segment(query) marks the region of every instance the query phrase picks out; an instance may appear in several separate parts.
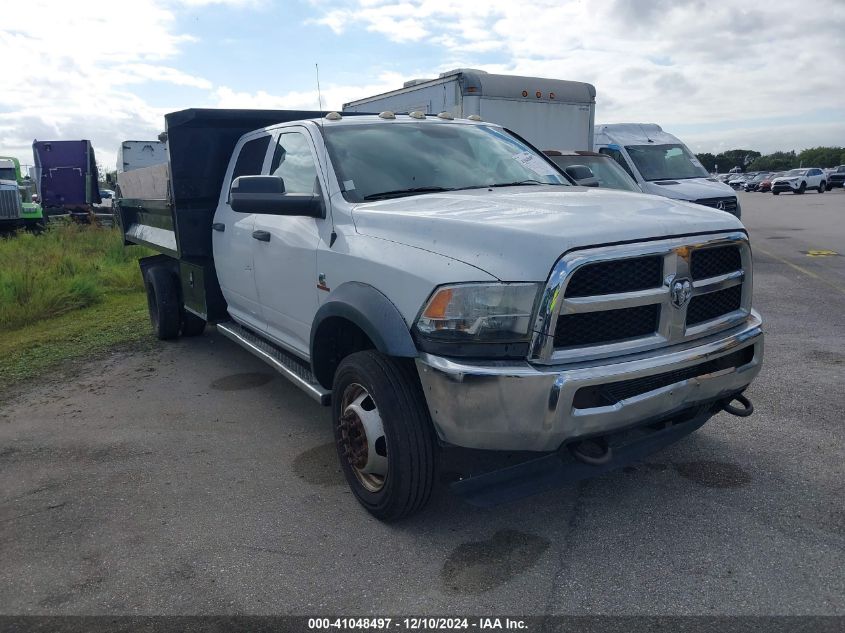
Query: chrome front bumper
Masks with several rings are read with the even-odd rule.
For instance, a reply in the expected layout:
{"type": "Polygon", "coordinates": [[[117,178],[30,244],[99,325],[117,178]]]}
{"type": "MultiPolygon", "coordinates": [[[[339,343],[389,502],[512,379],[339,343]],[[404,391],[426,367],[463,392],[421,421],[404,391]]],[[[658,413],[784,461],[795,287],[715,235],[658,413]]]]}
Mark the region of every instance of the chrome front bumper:
{"type": "Polygon", "coordinates": [[[689,344],[638,355],[589,363],[547,366],[511,361],[458,361],[422,353],[416,362],[430,413],[440,439],[446,443],[469,448],[503,450],[552,451],[565,442],[580,437],[612,432],[651,419],[739,392],[749,385],[760,371],[763,355],[763,335],[760,316],[754,311],[742,326],[689,344]],[[751,360],[740,366],[695,377],[624,399],[611,406],[576,408],[573,403],[576,392],[585,387],[648,377],[684,369],[752,347],[751,360]]]}

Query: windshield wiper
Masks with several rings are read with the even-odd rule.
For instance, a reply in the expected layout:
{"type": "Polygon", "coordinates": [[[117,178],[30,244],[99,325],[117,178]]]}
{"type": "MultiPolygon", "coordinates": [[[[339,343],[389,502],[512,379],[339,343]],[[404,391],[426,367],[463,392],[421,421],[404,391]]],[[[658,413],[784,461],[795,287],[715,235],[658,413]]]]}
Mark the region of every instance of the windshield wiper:
{"type": "Polygon", "coordinates": [[[370,194],[363,197],[364,200],[373,200],[384,199],[394,197],[400,197],[404,195],[412,195],[418,193],[443,192],[448,191],[454,191],[454,188],[450,188],[434,186],[428,186],[426,187],[419,187],[387,191],[370,194]]]}

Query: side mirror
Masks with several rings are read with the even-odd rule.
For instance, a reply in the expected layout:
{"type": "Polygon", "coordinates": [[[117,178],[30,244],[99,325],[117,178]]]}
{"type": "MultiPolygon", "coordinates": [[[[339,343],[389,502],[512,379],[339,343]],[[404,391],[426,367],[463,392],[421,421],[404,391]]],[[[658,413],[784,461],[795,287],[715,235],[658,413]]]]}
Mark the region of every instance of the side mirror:
{"type": "Polygon", "coordinates": [[[564,172],[580,186],[596,187],[600,186],[592,171],[589,167],[582,165],[572,165],[565,168],[564,172]]]}
{"type": "Polygon", "coordinates": [[[230,206],[235,212],[277,215],[319,217],[323,214],[319,196],[312,194],[286,193],[283,179],[277,176],[261,175],[241,176],[233,180],[230,190],[230,206]]]}

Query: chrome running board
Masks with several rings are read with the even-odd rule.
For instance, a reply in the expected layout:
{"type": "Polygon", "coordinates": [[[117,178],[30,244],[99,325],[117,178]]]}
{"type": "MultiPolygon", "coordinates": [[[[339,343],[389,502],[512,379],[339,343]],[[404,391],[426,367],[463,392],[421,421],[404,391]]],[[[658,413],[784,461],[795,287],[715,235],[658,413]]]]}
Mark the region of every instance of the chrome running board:
{"type": "Polygon", "coordinates": [[[217,330],[224,336],[230,339],[268,364],[322,405],[326,406],[330,405],[331,392],[320,385],[314,377],[307,363],[249,330],[232,321],[216,324],[217,330]]]}

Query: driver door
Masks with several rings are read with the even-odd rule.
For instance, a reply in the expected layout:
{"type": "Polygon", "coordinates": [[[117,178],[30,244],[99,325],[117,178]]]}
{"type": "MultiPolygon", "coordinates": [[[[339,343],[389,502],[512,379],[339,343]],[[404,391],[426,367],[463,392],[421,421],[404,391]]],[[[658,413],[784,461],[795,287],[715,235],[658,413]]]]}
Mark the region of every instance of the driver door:
{"type": "Polygon", "coordinates": [[[321,239],[328,242],[332,224],[326,217],[326,204],[322,192],[327,190],[322,182],[315,148],[307,129],[297,126],[290,126],[277,130],[268,174],[282,177],[286,193],[304,193],[321,195],[323,202],[323,217],[295,216],[256,214],[254,229],[264,241],[253,240],[255,279],[267,327],[267,333],[275,342],[305,358],[309,356],[311,326],[318,307],[317,270],[317,248],[321,239]]]}

